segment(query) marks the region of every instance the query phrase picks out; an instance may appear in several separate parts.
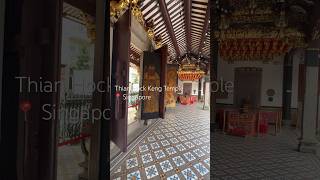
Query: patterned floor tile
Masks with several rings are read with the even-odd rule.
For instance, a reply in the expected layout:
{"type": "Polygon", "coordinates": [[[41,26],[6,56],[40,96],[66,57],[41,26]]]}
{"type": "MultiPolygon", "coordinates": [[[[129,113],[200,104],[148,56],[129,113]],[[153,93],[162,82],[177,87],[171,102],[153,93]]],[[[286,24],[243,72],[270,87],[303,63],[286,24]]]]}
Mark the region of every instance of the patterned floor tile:
{"type": "Polygon", "coordinates": [[[167,178],[167,180],[180,180],[179,176],[176,174],[173,175],[167,178]]]}
{"type": "Polygon", "coordinates": [[[146,164],[150,162],[154,160],[153,159],[150,153],[147,154],[143,155],[142,156],[142,161],[145,165],[146,164]]]}
{"type": "Polygon", "coordinates": [[[161,161],[160,165],[163,171],[163,172],[167,172],[171,170],[173,170],[173,168],[170,162],[168,161],[170,160],[166,160],[162,162],[161,161]]]}
{"type": "Polygon", "coordinates": [[[196,164],[195,163],[194,168],[203,176],[208,173],[209,173],[209,171],[205,166],[200,163],[196,164]]]}
{"type": "Polygon", "coordinates": [[[171,147],[170,147],[166,149],[166,152],[170,155],[172,155],[176,153],[176,152],[175,148],[171,147]]]}
{"type": "MultiPolygon", "coordinates": [[[[138,166],[138,161],[136,157],[134,158],[128,159],[127,162],[127,169],[128,169],[138,166]]],[[[121,166],[120,169],[121,171],[121,166]]]]}
{"type": "Polygon", "coordinates": [[[136,172],[133,172],[127,175],[127,179],[130,180],[134,179],[139,180],[141,180],[141,176],[139,171],[134,171],[136,172]]]}
{"type": "MultiPolygon", "coordinates": [[[[268,180],[280,179],[278,180],[292,180],[296,179],[307,180],[320,180],[320,159],[315,156],[315,155],[307,153],[301,153],[297,151],[298,144],[299,132],[288,128],[282,128],[281,132],[275,136],[270,134],[262,137],[245,137],[247,138],[226,135],[219,132],[211,133],[211,140],[214,145],[210,159],[205,159],[203,165],[210,167],[210,161],[213,164],[211,169],[212,173],[211,179],[215,180],[230,179],[268,180]]],[[[202,146],[202,150],[205,152],[206,147],[202,146]]]]}
{"type": "Polygon", "coordinates": [[[150,145],[153,150],[156,149],[160,148],[159,144],[156,142],[152,143],[150,144],[152,145],[150,145]]]}
{"type": "Polygon", "coordinates": [[[158,175],[159,175],[157,169],[155,165],[151,165],[153,166],[150,166],[146,168],[145,167],[145,172],[148,180],[149,179],[150,179],[158,175]]]}
{"type": "Polygon", "coordinates": [[[147,145],[143,145],[139,147],[139,149],[141,153],[145,152],[149,150],[147,145]]]}
{"type": "Polygon", "coordinates": [[[184,154],[185,159],[188,159],[186,160],[190,162],[196,159],[196,157],[190,152],[188,152],[184,154]]]}
{"type": "Polygon", "coordinates": [[[115,171],[111,172],[111,177],[114,179],[119,178],[122,180],[123,176],[128,179],[139,179],[143,180],[148,179],[160,180],[164,179],[173,180],[188,179],[186,180],[201,179],[205,180],[209,179],[210,159],[210,141],[208,141],[210,134],[210,117],[209,119],[210,113],[201,109],[200,105],[194,104],[196,105],[186,106],[179,105],[174,109],[168,109],[166,113],[166,118],[160,121],[132,151],[129,156],[119,163],[119,167],[115,168],[115,171]],[[118,168],[122,168],[119,172],[118,168]]]}
{"type": "Polygon", "coordinates": [[[184,170],[183,169],[182,173],[186,180],[194,180],[198,179],[198,178],[194,172],[189,168],[188,168],[184,170]]]}
{"type": "Polygon", "coordinates": [[[179,156],[172,158],[172,159],[176,165],[176,166],[180,167],[178,166],[181,166],[185,164],[185,162],[181,156],[179,156]]]}
{"type": "Polygon", "coordinates": [[[160,159],[165,157],[166,156],[164,152],[162,151],[164,150],[157,150],[159,151],[155,151],[154,153],[157,159],[160,159]]]}

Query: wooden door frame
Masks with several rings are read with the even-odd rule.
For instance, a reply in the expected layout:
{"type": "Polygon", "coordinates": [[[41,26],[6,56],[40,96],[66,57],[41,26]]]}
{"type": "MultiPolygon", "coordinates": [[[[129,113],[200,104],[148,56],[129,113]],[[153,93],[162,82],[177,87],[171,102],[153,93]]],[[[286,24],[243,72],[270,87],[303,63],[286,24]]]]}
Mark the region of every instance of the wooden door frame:
{"type": "MultiPolygon", "coordinates": [[[[94,55],[94,83],[96,84],[99,82],[106,82],[105,92],[94,91],[93,94],[92,104],[92,108],[105,109],[110,109],[110,101],[111,93],[109,88],[110,78],[110,51],[108,43],[110,39],[110,31],[108,21],[105,20],[109,18],[109,2],[107,1],[96,0],[96,10],[95,14],[96,20],[96,35],[94,55]]],[[[105,119],[100,119],[102,120],[95,121],[92,127],[91,135],[90,148],[89,167],[88,171],[89,180],[107,179],[109,178],[108,169],[110,169],[109,164],[110,161],[109,156],[110,141],[109,136],[109,120],[105,119]]]]}
{"type": "MultiPolygon", "coordinates": [[[[62,4],[62,0],[24,0],[22,4],[21,26],[19,40],[17,45],[20,47],[17,53],[19,57],[20,76],[24,76],[29,77],[33,80],[39,80],[40,76],[45,81],[55,82],[59,81],[60,48],[62,4]]],[[[41,180],[43,179],[52,180],[56,179],[56,132],[57,109],[54,109],[56,116],[49,120],[41,119],[47,115],[42,109],[44,104],[54,105],[59,101],[58,92],[46,93],[32,93],[24,91],[18,95],[20,100],[28,100],[32,105],[31,110],[26,114],[21,111],[18,112],[18,142],[19,146],[18,157],[18,179],[29,180],[41,180]]]]}
{"type": "Polygon", "coordinates": [[[0,18],[5,21],[5,26],[0,27],[4,31],[0,31],[2,33],[4,32],[3,41],[1,39],[1,59],[3,59],[3,70],[1,66],[1,79],[3,87],[1,90],[1,124],[0,155],[0,162],[1,166],[0,171],[0,179],[11,179],[16,180],[23,175],[22,170],[24,166],[19,163],[23,161],[23,157],[19,156],[20,152],[23,152],[23,150],[18,142],[19,126],[18,114],[19,108],[19,84],[15,82],[14,77],[19,74],[19,57],[18,50],[15,43],[16,37],[20,32],[21,26],[21,12],[22,3],[18,1],[6,1],[5,6],[0,6],[3,11],[5,7],[5,17],[0,18]]]}
{"type": "Polygon", "coordinates": [[[167,76],[167,65],[168,51],[168,47],[169,46],[165,45],[158,49],[158,51],[161,55],[161,60],[160,64],[161,68],[160,81],[160,86],[162,87],[163,91],[160,92],[159,97],[159,117],[163,119],[165,118],[165,95],[164,86],[166,85],[167,81],[166,82],[167,76]]]}
{"type": "Polygon", "coordinates": [[[110,129],[111,135],[110,137],[114,142],[121,150],[122,152],[126,152],[128,143],[127,140],[127,135],[128,121],[127,117],[128,113],[127,99],[123,99],[123,94],[128,95],[128,91],[121,91],[117,92],[115,86],[116,85],[127,87],[129,82],[129,66],[130,58],[129,54],[130,50],[131,30],[131,20],[132,16],[130,11],[126,11],[118,20],[114,27],[113,39],[112,68],[112,79],[111,83],[112,89],[111,93],[113,98],[111,99],[112,105],[112,116],[110,124],[112,129],[110,129]],[[120,96],[116,97],[116,93],[120,93],[120,96]]]}

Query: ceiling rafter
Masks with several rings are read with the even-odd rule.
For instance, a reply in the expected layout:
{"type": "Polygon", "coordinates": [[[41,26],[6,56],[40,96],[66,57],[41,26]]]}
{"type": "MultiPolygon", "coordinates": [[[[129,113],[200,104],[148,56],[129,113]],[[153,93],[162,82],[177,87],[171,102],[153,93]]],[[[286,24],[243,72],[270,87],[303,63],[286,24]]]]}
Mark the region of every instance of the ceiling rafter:
{"type": "Polygon", "coordinates": [[[206,57],[200,57],[196,54],[192,53],[186,53],[184,54],[179,58],[177,60],[180,64],[182,60],[188,56],[190,58],[194,58],[194,60],[203,60],[201,61],[206,63],[210,61],[210,59],[206,57]]]}
{"type": "Polygon", "coordinates": [[[202,53],[202,49],[204,45],[206,39],[206,35],[208,28],[209,24],[210,10],[210,2],[209,0],[207,7],[205,19],[204,24],[202,31],[202,33],[199,47],[198,52],[199,54],[202,53]]]}
{"type": "Polygon", "coordinates": [[[178,45],[177,40],[175,36],[174,30],[172,25],[171,22],[170,18],[165,1],[166,0],[159,0],[159,7],[163,17],[163,19],[167,28],[169,35],[171,39],[177,55],[179,56],[181,55],[180,50],[178,45]]]}
{"type": "Polygon", "coordinates": [[[208,41],[209,35],[203,41],[207,42],[202,49],[202,54],[199,56],[198,52],[199,47],[203,29],[206,17],[205,18],[208,2],[208,0],[145,0],[141,7],[144,18],[148,21],[154,21],[155,29],[155,35],[161,35],[163,44],[167,44],[169,49],[170,57],[169,63],[174,61],[179,60],[187,54],[192,54],[198,56],[197,60],[198,59],[203,63],[208,62],[204,59],[210,56],[209,52],[207,48],[209,44],[208,41]]]}
{"type": "Polygon", "coordinates": [[[70,4],[70,5],[75,7],[79,9],[85,13],[86,13],[94,17],[95,17],[95,4],[91,1],[88,0],[84,1],[86,0],[81,1],[77,0],[64,0],[64,2],[70,4]]]}
{"type": "Polygon", "coordinates": [[[190,52],[191,50],[191,0],[184,0],[185,19],[186,38],[187,44],[187,52],[190,52]]]}

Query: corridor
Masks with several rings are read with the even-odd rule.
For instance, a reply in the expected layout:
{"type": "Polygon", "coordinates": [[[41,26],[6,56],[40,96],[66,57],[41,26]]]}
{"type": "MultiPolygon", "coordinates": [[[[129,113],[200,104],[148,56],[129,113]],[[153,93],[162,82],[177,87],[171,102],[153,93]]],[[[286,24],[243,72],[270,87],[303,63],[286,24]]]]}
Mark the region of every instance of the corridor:
{"type": "Polygon", "coordinates": [[[209,110],[202,110],[201,104],[194,104],[185,106],[179,105],[174,109],[167,110],[165,119],[161,120],[143,139],[114,170],[111,174],[112,179],[118,180],[127,179],[134,179],[138,180],[142,179],[166,179],[170,180],[187,179],[209,179],[210,159],[210,128],[209,124],[210,116],[209,110]]]}

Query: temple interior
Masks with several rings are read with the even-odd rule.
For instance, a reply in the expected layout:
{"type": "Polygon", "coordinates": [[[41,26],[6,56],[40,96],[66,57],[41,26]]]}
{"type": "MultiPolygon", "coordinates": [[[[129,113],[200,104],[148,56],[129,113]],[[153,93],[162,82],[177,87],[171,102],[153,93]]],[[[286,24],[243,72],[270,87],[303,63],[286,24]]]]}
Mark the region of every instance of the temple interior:
{"type": "MultiPolygon", "coordinates": [[[[288,179],[315,180],[320,179],[320,108],[319,103],[320,71],[320,0],[116,0],[104,1],[82,0],[63,0],[63,4],[55,4],[58,11],[30,11],[23,5],[25,15],[20,25],[27,30],[21,36],[13,33],[9,39],[15,42],[21,37],[28,48],[22,56],[18,56],[23,48],[18,45],[11,45],[21,49],[9,53],[18,65],[5,65],[22,69],[22,74],[41,75],[48,79],[61,81],[59,91],[47,94],[42,94],[28,97],[33,103],[34,112],[17,114],[13,133],[17,138],[17,147],[21,147],[16,154],[19,172],[26,172],[27,179],[38,179],[52,173],[59,180],[95,180],[108,175],[114,180],[146,180],[243,179],[288,179]],[[41,110],[40,102],[57,104],[49,110],[57,112],[55,121],[40,121],[39,114],[48,116],[49,109],[41,110]],[[41,39],[35,44],[29,43],[29,27],[40,31],[34,39],[41,39]],[[30,159],[35,159],[37,167],[48,165],[47,171],[34,170],[30,159]],[[52,13],[48,20],[41,19],[40,13],[52,13]],[[29,23],[32,14],[37,16],[39,23],[29,23]],[[55,28],[44,28],[39,24],[46,22],[55,28]],[[29,61],[17,61],[22,57],[29,61]],[[44,55],[32,57],[40,52],[44,55]],[[27,124],[29,117],[33,123],[27,124]],[[46,35],[55,32],[52,36],[46,35]]],[[[3,96],[8,104],[19,110],[18,99],[9,99],[13,96],[3,96]]],[[[53,6],[54,1],[48,0],[53,4],[41,5],[45,8],[53,6]]],[[[5,92],[11,95],[19,91],[5,92]]]]}
{"type": "MultiPolygon", "coordinates": [[[[161,0],[123,1],[110,1],[110,63],[112,100],[112,111],[110,137],[110,174],[112,179],[210,179],[210,170],[212,179],[307,179],[317,179],[320,175],[319,147],[319,108],[318,104],[319,68],[319,10],[320,2],[308,0],[298,1],[291,0],[265,1],[260,0],[228,1],[186,0],[161,0]]],[[[66,31],[64,39],[73,46],[78,46],[79,51],[74,54],[78,61],[62,63],[65,83],[69,90],[62,93],[66,107],[70,99],[80,96],[90,99],[92,92],[85,93],[69,84],[80,83],[85,78],[89,83],[93,73],[92,64],[86,60],[94,57],[94,38],[90,24],[92,17],[81,15],[81,10],[64,2],[65,26],[78,26],[79,35],[71,34],[66,31]]],[[[73,134],[66,135],[62,129],[59,161],[64,162],[67,154],[74,153],[79,155],[73,159],[87,159],[90,143],[93,137],[81,140],[70,147],[63,142],[73,138],[73,134]]],[[[81,168],[74,162],[75,171],[67,176],[86,178],[86,168],[85,161],[80,163],[81,168]]],[[[61,178],[66,176],[64,163],[60,164],[58,173],[61,178]]],[[[90,130],[81,127],[78,134],[90,134],[90,130]]],[[[74,51],[75,47],[69,47],[74,51]]]]}

